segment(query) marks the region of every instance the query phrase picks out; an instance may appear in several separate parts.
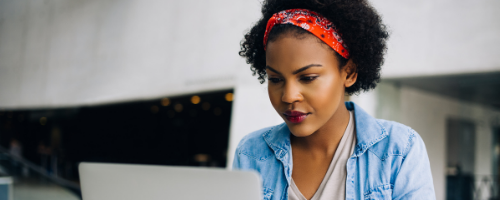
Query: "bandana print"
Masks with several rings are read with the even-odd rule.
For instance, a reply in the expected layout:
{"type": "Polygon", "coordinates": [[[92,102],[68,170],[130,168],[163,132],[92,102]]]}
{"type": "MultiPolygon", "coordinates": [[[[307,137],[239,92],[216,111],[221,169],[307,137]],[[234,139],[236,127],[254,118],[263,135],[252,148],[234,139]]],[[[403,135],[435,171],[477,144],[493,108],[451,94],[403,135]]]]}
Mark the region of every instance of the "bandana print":
{"type": "Polygon", "coordinates": [[[328,45],[337,52],[344,58],[349,59],[349,54],[345,45],[342,39],[336,30],[335,26],[329,20],[317,13],[306,9],[289,9],[274,14],[269,20],[267,24],[266,31],[264,37],[264,49],[266,49],[268,35],[272,28],[277,24],[289,24],[297,26],[302,28],[310,32],[328,45]]]}

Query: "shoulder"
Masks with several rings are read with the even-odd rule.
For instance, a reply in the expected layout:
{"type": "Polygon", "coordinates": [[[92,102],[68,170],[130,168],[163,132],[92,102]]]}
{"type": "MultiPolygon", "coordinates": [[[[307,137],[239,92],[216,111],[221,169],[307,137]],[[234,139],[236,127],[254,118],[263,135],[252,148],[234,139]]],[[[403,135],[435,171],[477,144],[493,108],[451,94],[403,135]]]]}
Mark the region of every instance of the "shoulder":
{"type": "Polygon", "coordinates": [[[285,123],[273,126],[264,128],[250,133],[242,138],[237,147],[235,153],[239,156],[243,156],[248,157],[254,159],[258,161],[262,161],[273,155],[271,150],[265,140],[264,135],[272,131],[280,128],[285,123]]]}
{"type": "Polygon", "coordinates": [[[377,143],[372,146],[369,150],[379,156],[383,160],[389,157],[394,156],[400,156],[405,158],[411,149],[418,145],[424,145],[423,141],[419,134],[414,130],[410,127],[400,123],[381,119],[377,119],[377,122],[382,126],[382,130],[386,136],[386,137],[381,140],[377,143]]]}

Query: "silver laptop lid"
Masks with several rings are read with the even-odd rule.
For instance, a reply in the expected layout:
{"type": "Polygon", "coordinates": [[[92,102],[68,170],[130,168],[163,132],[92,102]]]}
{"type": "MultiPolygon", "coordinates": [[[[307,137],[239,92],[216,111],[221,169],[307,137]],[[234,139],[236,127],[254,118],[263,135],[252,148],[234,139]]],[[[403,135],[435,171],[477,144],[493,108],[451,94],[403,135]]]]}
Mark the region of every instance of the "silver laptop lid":
{"type": "Polygon", "coordinates": [[[82,193],[83,200],[164,200],[168,199],[185,200],[197,200],[201,199],[212,200],[261,200],[261,181],[259,176],[256,172],[240,171],[230,171],[223,169],[184,167],[173,167],[149,165],[118,164],[80,163],[79,170],[82,193]]]}

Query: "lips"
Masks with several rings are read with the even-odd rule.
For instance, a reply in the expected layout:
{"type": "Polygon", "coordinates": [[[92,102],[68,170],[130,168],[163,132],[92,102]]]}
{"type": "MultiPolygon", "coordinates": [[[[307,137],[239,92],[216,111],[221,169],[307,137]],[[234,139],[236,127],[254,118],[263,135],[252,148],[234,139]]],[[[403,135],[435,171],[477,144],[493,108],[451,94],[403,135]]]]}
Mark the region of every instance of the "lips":
{"type": "Polygon", "coordinates": [[[292,123],[298,123],[302,122],[306,118],[308,114],[298,111],[288,110],[283,114],[286,118],[286,119],[292,123]]]}

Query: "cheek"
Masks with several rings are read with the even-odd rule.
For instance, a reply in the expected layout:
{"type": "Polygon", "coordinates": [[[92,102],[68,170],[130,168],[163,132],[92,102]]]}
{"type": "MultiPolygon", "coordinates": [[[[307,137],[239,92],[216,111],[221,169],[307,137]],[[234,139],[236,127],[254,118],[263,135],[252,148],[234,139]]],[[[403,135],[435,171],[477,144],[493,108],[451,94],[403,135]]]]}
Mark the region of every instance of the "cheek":
{"type": "Polygon", "coordinates": [[[329,112],[333,108],[334,108],[338,100],[339,99],[343,98],[343,86],[336,78],[332,77],[327,77],[320,81],[319,81],[313,86],[306,90],[305,94],[307,97],[309,104],[314,108],[316,112],[325,112],[325,111],[329,112]]]}
{"type": "Polygon", "coordinates": [[[281,92],[276,86],[268,85],[268,92],[269,98],[271,102],[271,103],[275,109],[277,109],[281,101],[281,92]]]}

